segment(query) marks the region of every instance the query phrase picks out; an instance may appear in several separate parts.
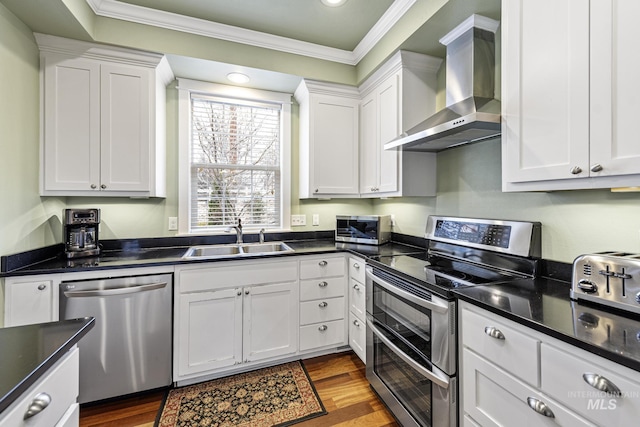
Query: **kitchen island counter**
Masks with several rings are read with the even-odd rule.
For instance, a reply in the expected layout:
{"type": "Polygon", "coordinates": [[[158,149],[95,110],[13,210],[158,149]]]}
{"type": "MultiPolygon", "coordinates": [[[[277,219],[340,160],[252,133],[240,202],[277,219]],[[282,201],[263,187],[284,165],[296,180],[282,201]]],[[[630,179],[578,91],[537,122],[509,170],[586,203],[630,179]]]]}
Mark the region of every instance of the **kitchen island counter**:
{"type": "Polygon", "coordinates": [[[0,419],[5,410],[35,383],[83,337],[87,332],[93,328],[95,321],[93,317],[13,327],[0,328],[0,419]]]}

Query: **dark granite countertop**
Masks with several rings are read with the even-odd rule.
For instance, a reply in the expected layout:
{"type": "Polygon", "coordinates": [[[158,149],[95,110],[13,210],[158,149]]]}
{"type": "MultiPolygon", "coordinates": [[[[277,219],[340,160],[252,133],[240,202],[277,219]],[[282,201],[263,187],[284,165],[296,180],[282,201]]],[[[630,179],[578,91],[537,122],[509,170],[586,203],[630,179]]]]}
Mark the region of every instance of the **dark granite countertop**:
{"type": "MultiPolygon", "coordinates": [[[[424,239],[400,235],[395,237],[400,241],[387,243],[379,246],[370,245],[339,243],[334,241],[332,233],[321,232],[312,234],[288,233],[269,235],[267,241],[285,241],[295,252],[232,258],[208,259],[183,259],[182,257],[190,246],[231,243],[235,242],[235,235],[230,241],[230,236],[184,237],[153,239],[135,239],[104,242],[100,257],[77,258],[68,260],[64,256],[64,248],[62,244],[27,252],[2,257],[2,265],[0,277],[4,277],[73,272],[158,266],[166,266],[191,263],[216,262],[327,253],[348,251],[364,257],[421,251],[425,248],[424,239]]],[[[257,241],[257,236],[247,235],[245,242],[250,243],[257,241]]]]}
{"type": "Polygon", "coordinates": [[[25,392],[32,385],[91,329],[94,325],[95,321],[93,317],[14,327],[0,328],[0,414],[25,392]]]}
{"type": "Polygon", "coordinates": [[[570,285],[566,282],[545,278],[519,280],[503,284],[472,287],[454,290],[454,294],[461,300],[468,302],[533,329],[640,372],[640,316],[629,313],[606,309],[582,302],[574,301],[569,298],[570,285]]]}

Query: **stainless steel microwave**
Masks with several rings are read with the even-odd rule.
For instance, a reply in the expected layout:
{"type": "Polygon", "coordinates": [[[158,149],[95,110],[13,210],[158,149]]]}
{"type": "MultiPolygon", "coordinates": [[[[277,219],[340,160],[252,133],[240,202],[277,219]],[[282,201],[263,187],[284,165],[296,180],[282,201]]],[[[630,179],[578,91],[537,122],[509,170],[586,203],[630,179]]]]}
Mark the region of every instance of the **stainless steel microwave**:
{"type": "Polygon", "coordinates": [[[385,215],[351,216],[345,215],[336,215],[336,222],[335,240],[339,242],[379,245],[388,242],[391,236],[391,215],[385,215]]]}

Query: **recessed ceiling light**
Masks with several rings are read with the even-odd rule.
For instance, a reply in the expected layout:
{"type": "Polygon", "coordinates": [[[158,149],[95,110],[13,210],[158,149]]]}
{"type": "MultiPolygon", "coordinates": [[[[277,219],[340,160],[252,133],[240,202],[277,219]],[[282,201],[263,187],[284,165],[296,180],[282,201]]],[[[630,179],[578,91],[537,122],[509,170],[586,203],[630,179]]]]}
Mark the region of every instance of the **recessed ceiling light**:
{"type": "Polygon", "coordinates": [[[231,81],[235,83],[241,84],[248,83],[250,80],[249,76],[246,75],[242,73],[237,72],[234,72],[227,74],[227,78],[231,81]]]}
{"type": "Polygon", "coordinates": [[[348,0],[321,0],[324,5],[331,7],[335,7],[343,5],[348,0]]]}

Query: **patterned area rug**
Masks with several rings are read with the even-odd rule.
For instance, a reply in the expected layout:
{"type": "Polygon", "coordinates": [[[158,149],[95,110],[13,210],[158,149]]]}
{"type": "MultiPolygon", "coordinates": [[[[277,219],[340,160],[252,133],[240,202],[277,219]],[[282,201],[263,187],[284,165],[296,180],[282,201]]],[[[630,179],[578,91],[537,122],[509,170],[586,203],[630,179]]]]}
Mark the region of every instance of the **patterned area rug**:
{"type": "Polygon", "coordinates": [[[155,427],[180,427],[203,426],[220,427],[243,426],[250,427],[286,426],[325,414],[326,411],[301,361],[297,361],[276,366],[170,390],[159,412],[155,427]]]}

